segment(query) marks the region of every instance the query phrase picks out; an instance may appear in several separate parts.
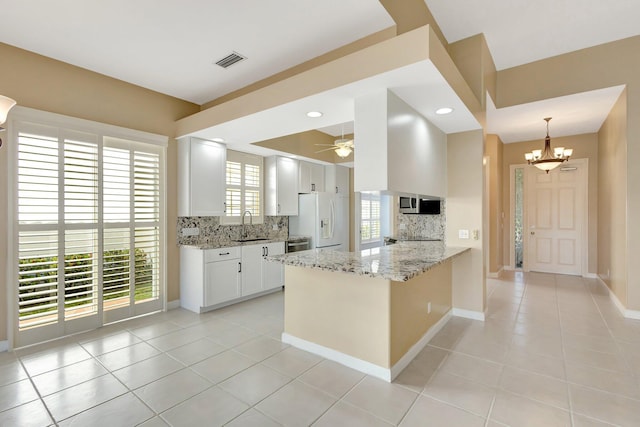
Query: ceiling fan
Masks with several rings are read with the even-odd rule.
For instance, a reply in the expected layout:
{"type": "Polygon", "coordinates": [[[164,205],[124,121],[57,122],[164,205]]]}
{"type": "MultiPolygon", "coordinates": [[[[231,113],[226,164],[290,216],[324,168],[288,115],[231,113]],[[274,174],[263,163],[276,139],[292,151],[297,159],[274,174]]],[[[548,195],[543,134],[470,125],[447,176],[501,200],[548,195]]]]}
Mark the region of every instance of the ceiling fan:
{"type": "Polygon", "coordinates": [[[344,132],[341,138],[334,141],[333,144],[314,144],[320,146],[326,146],[330,147],[316,152],[318,153],[330,150],[334,150],[337,155],[342,158],[348,157],[354,149],[354,144],[353,139],[344,138],[344,132]]]}

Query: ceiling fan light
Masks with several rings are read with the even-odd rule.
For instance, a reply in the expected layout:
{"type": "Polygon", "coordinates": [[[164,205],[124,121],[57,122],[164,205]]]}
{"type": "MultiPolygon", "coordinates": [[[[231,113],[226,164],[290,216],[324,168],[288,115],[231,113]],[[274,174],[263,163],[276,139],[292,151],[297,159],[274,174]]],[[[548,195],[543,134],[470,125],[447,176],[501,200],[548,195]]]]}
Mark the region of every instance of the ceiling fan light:
{"type": "Polygon", "coordinates": [[[339,157],[344,158],[348,157],[351,153],[352,151],[350,148],[346,147],[340,147],[336,149],[335,148],[335,152],[339,157]]]}

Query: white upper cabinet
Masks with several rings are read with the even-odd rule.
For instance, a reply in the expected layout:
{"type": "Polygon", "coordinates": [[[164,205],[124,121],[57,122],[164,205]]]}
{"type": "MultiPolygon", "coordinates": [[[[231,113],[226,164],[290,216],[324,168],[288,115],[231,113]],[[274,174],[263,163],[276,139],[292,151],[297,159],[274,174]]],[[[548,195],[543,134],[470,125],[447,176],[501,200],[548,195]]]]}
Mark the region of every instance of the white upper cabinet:
{"type": "Polygon", "coordinates": [[[265,214],[269,216],[286,215],[298,215],[298,171],[299,165],[298,160],[280,156],[272,156],[264,158],[265,176],[265,214]]]}
{"type": "Polygon", "coordinates": [[[324,192],[325,190],[325,171],[323,165],[305,161],[299,161],[299,193],[324,192]]]}
{"type": "Polygon", "coordinates": [[[342,195],[349,195],[349,168],[344,166],[334,165],[327,165],[325,168],[325,191],[335,193],[342,195]]]}
{"type": "Polygon", "coordinates": [[[219,216],[224,215],[225,207],[225,181],[226,159],[226,145],[191,137],[178,140],[178,216],[219,216]]]}

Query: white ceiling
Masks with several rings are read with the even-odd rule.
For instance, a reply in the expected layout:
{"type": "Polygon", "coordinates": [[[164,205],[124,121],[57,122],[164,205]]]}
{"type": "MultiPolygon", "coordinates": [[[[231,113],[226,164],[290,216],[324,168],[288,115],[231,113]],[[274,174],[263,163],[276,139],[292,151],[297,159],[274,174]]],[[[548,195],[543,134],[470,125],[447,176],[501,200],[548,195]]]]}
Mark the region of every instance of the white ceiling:
{"type": "MultiPolygon", "coordinates": [[[[216,98],[394,24],[382,5],[376,0],[232,0],[113,0],[109,1],[87,0],[0,0],[3,17],[0,27],[0,41],[160,92],[200,104],[216,98]],[[249,58],[225,70],[212,63],[234,50],[249,58]]],[[[498,68],[502,69],[610,41],[639,34],[640,0],[482,0],[425,0],[450,43],[483,32],[498,68]]],[[[421,80],[406,70],[345,87],[203,131],[203,136],[229,132],[228,141],[248,148],[251,142],[316,128],[337,137],[341,132],[342,124],[353,121],[353,97],[365,90],[378,90],[389,87],[447,133],[470,128],[469,114],[446,84],[429,85],[430,75],[421,80]],[[432,108],[457,102],[458,106],[451,116],[435,117],[432,108]],[[321,108],[326,115],[314,121],[297,112],[321,108]]],[[[488,110],[488,128],[507,142],[534,139],[544,135],[543,117],[552,116],[551,133],[556,136],[597,131],[620,91],[614,88],[497,110],[488,110]]],[[[345,125],[345,133],[352,133],[353,123],[345,125]]]]}
{"type": "Polygon", "coordinates": [[[451,43],[483,32],[497,68],[500,70],[546,58],[640,34],[640,26],[638,22],[640,15],[640,0],[484,0],[480,1],[460,0],[424,0],[438,23],[446,39],[451,43]]]}
{"type": "Polygon", "coordinates": [[[498,134],[504,143],[509,143],[539,139],[543,140],[546,134],[546,125],[543,119],[551,116],[550,127],[550,136],[555,137],[594,133],[598,131],[624,88],[624,86],[616,86],[567,96],[549,99],[531,103],[496,109],[490,98],[487,108],[487,133],[498,134]]]}
{"type": "Polygon", "coordinates": [[[368,35],[395,24],[377,0],[183,0],[63,0],[55,1],[33,0],[0,0],[2,23],[0,27],[0,41],[65,62],[198,104],[202,104],[368,35]],[[233,51],[249,58],[226,69],[213,64],[233,51]]]}

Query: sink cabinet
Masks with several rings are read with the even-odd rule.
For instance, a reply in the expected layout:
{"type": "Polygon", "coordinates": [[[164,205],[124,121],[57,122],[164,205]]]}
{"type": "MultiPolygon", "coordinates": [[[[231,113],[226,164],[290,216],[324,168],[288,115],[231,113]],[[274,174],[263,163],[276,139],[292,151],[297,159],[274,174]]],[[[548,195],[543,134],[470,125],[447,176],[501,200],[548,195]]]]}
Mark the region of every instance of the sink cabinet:
{"type": "Polygon", "coordinates": [[[190,247],[180,247],[180,304],[183,308],[199,313],[257,296],[282,287],[284,282],[284,266],[279,263],[267,262],[264,258],[269,255],[275,255],[284,253],[284,242],[273,242],[261,244],[252,244],[214,249],[201,249],[190,247]]]}
{"type": "Polygon", "coordinates": [[[284,268],[282,264],[278,263],[267,262],[264,258],[269,255],[278,255],[284,253],[284,241],[264,244],[248,245],[242,247],[242,282],[241,291],[243,296],[249,295],[272,289],[278,288],[283,286],[283,272],[284,268]]]}

